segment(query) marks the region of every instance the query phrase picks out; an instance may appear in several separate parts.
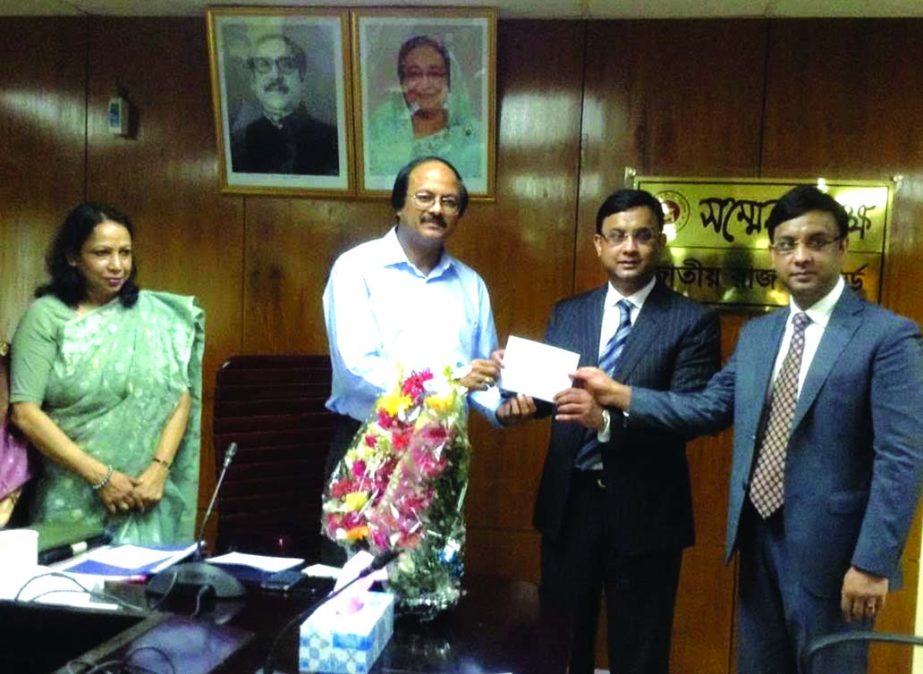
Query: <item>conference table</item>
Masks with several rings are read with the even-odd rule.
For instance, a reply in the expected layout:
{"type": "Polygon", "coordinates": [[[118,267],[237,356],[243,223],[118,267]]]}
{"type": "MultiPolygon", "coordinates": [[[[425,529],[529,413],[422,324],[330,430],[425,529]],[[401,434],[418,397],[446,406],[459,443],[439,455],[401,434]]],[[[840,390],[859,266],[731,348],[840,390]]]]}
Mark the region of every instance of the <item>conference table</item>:
{"type": "MultiPolygon", "coordinates": [[[[117,661],[133,653],[145,653],[144,665],[157,672],[251,674],[260,671],[277,633],[289,620],[318,599],[316,590],[298,589],[290,594],[270,593],[248,583],[244,599],[207,601],[197,617],[190,617],[193,605],[179,600],[156,611],[104,611],[52,607],[45,605],[0,602],[0,622],[7,631],[0,638],[0,671],[56,673],[84,672],[103,661],[117,661]]],[[[369,674],[564,674],[568,660],[568,617],[560,606],[542,596],[536,584],[484,575],[467,575],[463,582],[465,593],[458,606],[428,623],[404,615],[395,618],[394,635],[369,674]]],[[[280,641],[275,672],[297,673],[297,627],[280,641]]],[[[141,586],[123,588],[136,601],[148,601],[141,586]]]]}

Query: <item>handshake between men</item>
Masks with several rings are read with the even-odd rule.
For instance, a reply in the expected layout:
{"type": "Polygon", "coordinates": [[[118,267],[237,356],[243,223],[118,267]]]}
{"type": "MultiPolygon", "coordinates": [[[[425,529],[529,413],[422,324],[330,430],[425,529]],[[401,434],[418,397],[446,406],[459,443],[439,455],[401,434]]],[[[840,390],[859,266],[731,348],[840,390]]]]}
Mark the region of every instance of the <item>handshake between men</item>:
{"type": "MultiPolygon", "coordinates": [[[[725,552],[726,561],[739,552],[738,674],[765,674],[806,670],[811,643],[826,635],[869,630],[900,578],[900,559],[923,484],[923,341],[917,324],[866,301],[844,285],[842,274],[847,252],[848,216],[839,202],[812,186],[798,186],[777,200],[766,222],[774,271],[791,296],[788,307],[745,323],[732,356],[719,372],[719,325],[715,314],[672,292],[653,274],[663,243],[659,206],[637,191],[618,191],[600,208],[594,245],[610,280],[607,286],[556,304],[544,341],[579,354],[582,365],[571,374],[572,386],[554,395],[554,423],[535,510],[535,524],[542,534],[542,582],[576,605],[571,672],[591,672],[593,637],[600,587],[607,595],[609,656],[631,671],[668,672],[670,625],[682,548],[692,544],[692,518],[684,439],[734,427],[725,552]],[[608,424],[615,409],[629,413],[625,423],[608,424]]],[[[867,645],[857,639],[817,654],[810,671],[831,674],[867,671],[867,645]]],[[[550,406],[518,395],[506,401],[496,414],[505,425],[550,412],[550,406]]]]}

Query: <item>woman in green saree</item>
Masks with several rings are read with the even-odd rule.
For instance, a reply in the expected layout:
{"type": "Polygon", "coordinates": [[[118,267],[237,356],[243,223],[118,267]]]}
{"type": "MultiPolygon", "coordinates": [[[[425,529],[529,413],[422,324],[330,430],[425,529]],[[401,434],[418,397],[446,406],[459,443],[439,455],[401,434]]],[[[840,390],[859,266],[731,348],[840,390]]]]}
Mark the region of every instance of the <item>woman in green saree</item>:
{"type": "Polygon", "coordinates": [[[153,545],[193,541],[199,470],[199,438],[204,317],[194,298],[138,289],[132,247],[133,227],[127,216],[100,204],[81,204],[69,214],[59,230],[46,261],[51,280],[36,290],[36,299],[21,320],[13,340],[11,378],[12,420],[47,460],[39,480],[33,515],[38,522],[96,522],[108,528],[116,541],[153,545]]]}

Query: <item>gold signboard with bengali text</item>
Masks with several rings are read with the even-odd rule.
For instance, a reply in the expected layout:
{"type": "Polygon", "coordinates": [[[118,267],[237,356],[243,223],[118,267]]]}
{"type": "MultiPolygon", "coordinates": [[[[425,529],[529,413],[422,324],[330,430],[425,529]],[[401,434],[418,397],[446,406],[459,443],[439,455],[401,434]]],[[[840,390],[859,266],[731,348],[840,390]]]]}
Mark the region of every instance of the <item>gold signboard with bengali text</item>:
{"type": "Polygon", "coordinates": [[[871,302],[878,302],[887,231],[890,223],[893,184],[880,182],[833,180],[667,178],[637,176],[634,180],[635,187],[653,193],[663,203],[668,246],[658,271],[660,277],[678,292],[703,302],[726,305],[779,306],[787,304],[789,295],[776,279],[764,224],[776,200],[796,184],[817,184],[845,207],[849,218],[849,246],[843,270],[845,282],[871,302]]]}

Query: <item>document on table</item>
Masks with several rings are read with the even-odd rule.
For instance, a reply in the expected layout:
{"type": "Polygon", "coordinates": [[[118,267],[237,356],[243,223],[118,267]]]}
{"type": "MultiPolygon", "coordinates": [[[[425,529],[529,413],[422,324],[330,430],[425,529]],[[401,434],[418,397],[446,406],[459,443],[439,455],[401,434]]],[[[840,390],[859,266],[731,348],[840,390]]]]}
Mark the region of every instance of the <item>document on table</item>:
{"type": "Polygon", "coordinates": [[[193,544],[164,548],[155,548],[126,544],[100,547],[61,563],[54,565],[57,570],[75,573],[114,577],[126,577],[155,574],[194,553],[197,545],[193,544]]]}
{"type": "Polygon", "coordinates": [[[303,558],[282,557],[233,552],[213,557],[206,560],[208,563],[220,565],[244,566],[271,573],[290,569],[305,563],[303,558]]]}
{"type": "Polygon", "coordinates": [[[579,364],[579,354],[539,342],[510,335],[504,354],[499,386],[504,392],[525,394],[535,398],[551,402],[555,394],[572,386],[569,374],[574,372],[579,364]]]}

